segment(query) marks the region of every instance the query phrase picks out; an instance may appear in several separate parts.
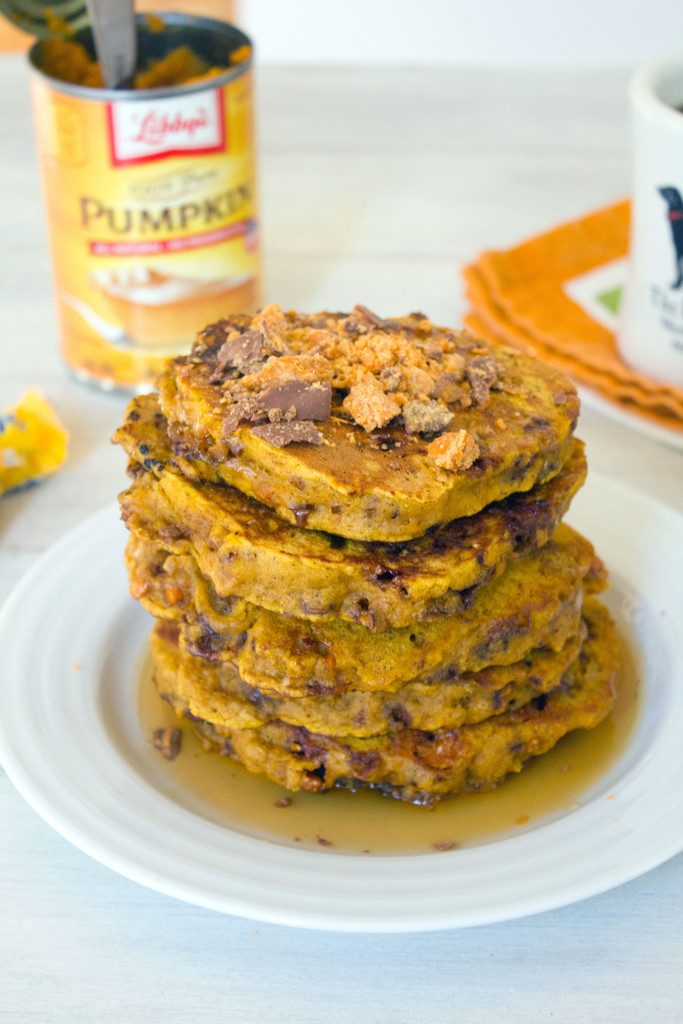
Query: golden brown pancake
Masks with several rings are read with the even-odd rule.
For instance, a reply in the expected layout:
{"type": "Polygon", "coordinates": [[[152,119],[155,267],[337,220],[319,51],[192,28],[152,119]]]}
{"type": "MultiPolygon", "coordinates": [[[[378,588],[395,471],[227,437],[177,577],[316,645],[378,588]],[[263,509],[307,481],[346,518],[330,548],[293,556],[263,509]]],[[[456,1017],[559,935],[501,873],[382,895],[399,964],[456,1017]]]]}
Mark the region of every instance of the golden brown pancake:
{"type": "Polygon", "coordinates": [[[229,484],[275,510],[280,517],[298,526],[362,540],[402,541],[419,537],[430,528],[476,512],[516,492],[526,491],[556,475],[572,452],[571,437],[579,410],[575,387],[557,371],[516,351],[475,339],[464,333],[433,325],[421,313],[384,320],[358,306],[349,314],[320,313],[308,316],[270,306],[254,318],[236,317],[205,328],[189,356],[176,359],[158,381],[161,407],[168,421],[175,463],[187,477],[229,484]]]}
{"type": "Polygon", "coordinates": [[[470,603],[458,613],[377,634],[357,625],[339,621],[313,622],[273,613],[238,599],[221,599],[190,556],[168,555],[163,548],[135,535],[126,550],[132,593],[155,617],[179,623],[181,645],[192,654],[212,660],[232,662],[244,681],[264,692],[292,696],[343,692],[347,690],[394,691],[417,677],[431,678],[440,672],[453,676],[495,664],[510,664],[525,657],[531,649],[545,645],[553,634],[559,647],[577,630],[583,589],[600,589],[603,584],[602,568],[589,542],[563,524],[544,547],[511,563],[505,573],[475,590],[470,603]]]}
{"type": "Polygon", "coordinates": [[[513,710],[559,686],[565,673],[577,657],[584,634],[581,630],[569,638],[558,651],[550,647],[533,650],[524,660],[511,665],[495,666],[453,678],[408,683],[393,694],[350,690],[340,695],[309,696],[294,698],[266,694],[244,682],[235,668],[227,663],[217,664],[188,654],[178,647],[178,630],[173,624],[158,621],[151,639],[153,658],[163,657],[163,650],[170,642],[178,648],[174,698],[182,703],[192,715],[217,727],[234,728],[255,728],[276,720],[335,737],[367,737],[408,727],[425,731],[460,726],[513,710]]]}
{"type": "Polygon", "coordinates": [[[585,478],[586,466],[582,442],[572,441],[573,450],[561,472],[549,482],[490,506],[470,518],[457,520],[416,540],[397,544],[351,541],[319,531],[297,529],[232,487],[192,483],[172,465],[165,420],[160,414],[155,395],[134,399],[116,438],[129,455],[134,483],[120,497],[123,518],[131,530],[152,540],[160,539],[169,553],[192,555],[220,597],[239,596],[268,610],[315,620],[336,618],[359,623],[377,631],[456,612],[464,606],[461,593],[503,571],[510,557],[531,551],[548,540],[585,478]]]}
{"type": "Polygon", "coordinates": [[[426,804],[451,794],[494,788],[511,773],[520,771],[526,762],[552,748],[559,739],[574,729],[595,727],[610,711],[614,697],[613,683],[617,658],[617,638],[608,612],[594,599],[587,599],[584,610],[587,636],[576,662],[568,669],[560,686],[513,711],[502,713],[475,724],[429,731],[406,728],[365,738],[339,737],[313,732],[303,727],[275,720],[248,728],[229,727],[208,719],[196,719],[189,709],[184,688],[178,685],[179,652],[171,637],[157,634],[153,650],[155,682],[161,695],[182,714],[188,713],[204,740],[222,754],[236,759],[252,772],[261,773],[290,790],[319,791],[337,786],[367,786],[398,798],[426,804]]]}

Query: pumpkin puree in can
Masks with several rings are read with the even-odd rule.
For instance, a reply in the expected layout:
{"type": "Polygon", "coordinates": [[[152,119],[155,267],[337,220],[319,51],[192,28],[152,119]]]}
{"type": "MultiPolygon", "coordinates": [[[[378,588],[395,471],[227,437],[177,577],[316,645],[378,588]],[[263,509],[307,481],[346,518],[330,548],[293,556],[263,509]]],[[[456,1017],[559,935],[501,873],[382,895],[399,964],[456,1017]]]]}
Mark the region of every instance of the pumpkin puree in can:
{"type": "Polygon", "coordinates": [[[165,14],[162,24],[138,18],[139,69],[129,90],[108,90],[97,86],[99,72],[87,31],[69,40],[45,39],[32,48],[34,108],[52,254],[63,357],[77,377],[111,388],[137,389],[153,381],[168,356],[188,350],[199,326],[236,312],[252,312],[259,305],[260,271],[257,228],[250,41],[238,28],[210,19],[165,14]]]}

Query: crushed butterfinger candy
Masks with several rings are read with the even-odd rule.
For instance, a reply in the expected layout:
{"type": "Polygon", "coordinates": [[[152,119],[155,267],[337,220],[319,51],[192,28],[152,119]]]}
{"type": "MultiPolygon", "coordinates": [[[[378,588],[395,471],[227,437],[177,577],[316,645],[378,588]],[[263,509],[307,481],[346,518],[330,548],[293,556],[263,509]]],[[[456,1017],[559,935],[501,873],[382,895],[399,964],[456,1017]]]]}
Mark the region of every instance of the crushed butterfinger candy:
{"type": "Polygon", "coordinates": [[[401,411],[400,407],[392,397],[386,394],[379,383],[372,377],[368,376],[352,387],[342,404],[343,409],[365,430],[369,431],[383,427],[401,411]]]}
{"type": "Polygon", "coordinates": [[[67,458],[68,444],[68,433],[60,422],[55,411],[42,394],[37,389],[30,389],[22,397],[16,406],[0,415],[0,495],[35,481],[59,469],[67,458]]]}
{"type": "Polygon", "coordinates": [[[456,471],[468,470],[480,455],[480,449],[474,437],[466,430],[441,434],[428,445],[428,456],[441,468],[456,471]]]}

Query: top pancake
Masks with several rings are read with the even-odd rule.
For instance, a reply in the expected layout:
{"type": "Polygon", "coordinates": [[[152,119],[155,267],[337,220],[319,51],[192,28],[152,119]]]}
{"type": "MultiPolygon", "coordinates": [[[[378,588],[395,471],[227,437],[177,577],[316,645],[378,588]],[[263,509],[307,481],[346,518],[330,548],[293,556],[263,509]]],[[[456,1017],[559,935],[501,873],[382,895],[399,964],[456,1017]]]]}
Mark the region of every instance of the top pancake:
{"type": "Polygon", "coordinates": [[[514,350],[491,345],[450,329],[434,326],[419,313],[385,321],[359,306],[352,313],[303,315],[270,306],[252,319],[238,316],[209,326],[200,334],[189,356],[174,360],[157,382],[178,468],[190,478],[228,483],[275,510],[280,517],[299,526],[361,540],[398,541],[419,537],[432,526],[474,514],[489,504],[554,477],[568,457],[579,404],[573,385],[557,371],[514,350]]]}

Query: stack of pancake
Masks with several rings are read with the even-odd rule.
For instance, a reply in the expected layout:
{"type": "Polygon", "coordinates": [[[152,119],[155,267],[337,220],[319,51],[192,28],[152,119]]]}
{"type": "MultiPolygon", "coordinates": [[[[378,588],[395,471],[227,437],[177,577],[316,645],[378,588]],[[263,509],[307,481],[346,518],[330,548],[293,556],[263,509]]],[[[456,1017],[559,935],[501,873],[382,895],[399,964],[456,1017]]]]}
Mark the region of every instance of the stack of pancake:
{"type": "Polygon", "coordinates": [[[560,521],[586,476],[583,445],[572,436],[579,410],[575,389],[559,372],[521,354],[433,324],[421,314],[384,320],[361,305],[348,314],[299,315],[270,305],[253,318],[239,315],[203,329],[189,356],[176,359],[158,381],[158,393],[134,399],[115,438],[127,451],[132,484],[119,500],[131,536],[126,554],[132,593],[156,619],[151,645],[155,680],[160,695],[197,728],[206,745],[293,790],[370,787],[405,800],[426,804],[449,794],[492,788],[574,728],[593,728],[612,708],[617,643],[609,616],[593,595],[605,586],[605,572],[590,543],[560,521]]]}

